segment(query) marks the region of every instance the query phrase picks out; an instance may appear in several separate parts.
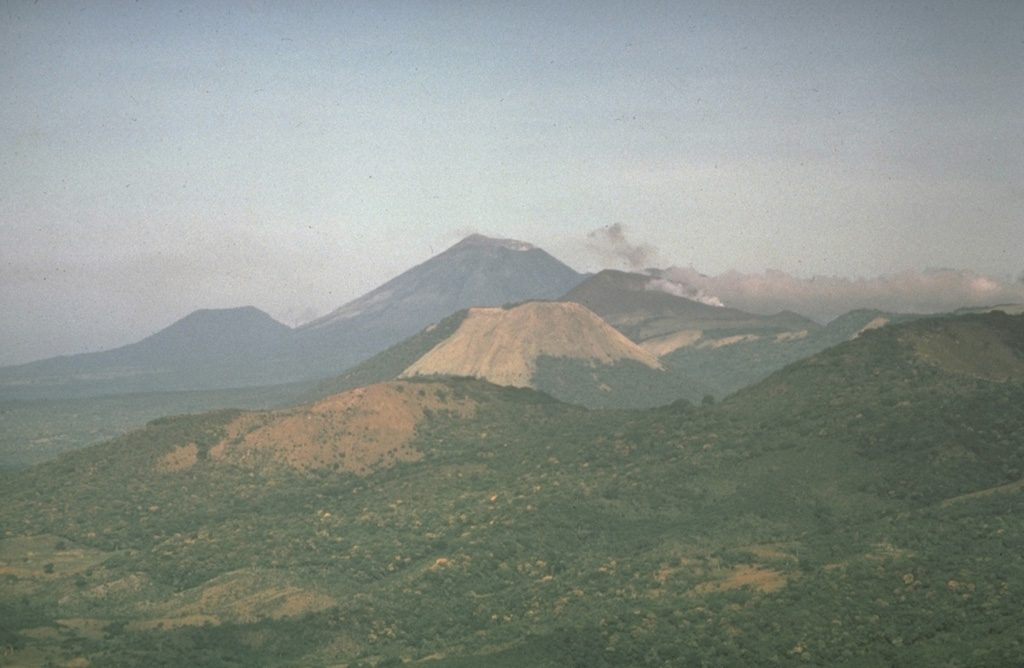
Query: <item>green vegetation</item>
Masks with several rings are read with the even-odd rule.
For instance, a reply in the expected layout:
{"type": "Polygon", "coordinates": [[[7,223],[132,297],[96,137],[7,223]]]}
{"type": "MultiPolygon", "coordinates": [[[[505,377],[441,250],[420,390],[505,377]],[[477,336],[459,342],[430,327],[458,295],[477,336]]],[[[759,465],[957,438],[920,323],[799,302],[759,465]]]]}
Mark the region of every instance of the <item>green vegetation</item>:
{"type": "Polygon", "coordinates": [[[560,357],[540,356],[537,361],[537,369],[533,377],[533,383],[536,388],[562,401],[592,408],[649,408],[668,404],[679,399],[699,401],[702,396],[709,393],[711,388],[682,374],[652,368],[638,361],[626,359],[607,364],[593,364],[583,360],[560,357]]]}
{"type": "Polygon", "coordinates": [[[758,338],[717,346],[688,346],[680,348],[662,357],[661,361],[670,372],[712,389],[717,398],[721,398],[760,381],[779,369],[850,339],[873,320],[882,319],[892,323],[913,321],[921,317],[909,314],[894,314],[877,311],[857,310],[840,317],[823,327],[810,329],[804,337],[794,337],[776,329],[748,327],[731,330],[717,329],[709,333],[714,340],[722,340],[732,336],[753,336],[758,338]]]}
{"type": "MultiPolygon", "coordinates": [[[[136,432],[0,479],[0,636],[19,665],[89,660],[93,665],[314,666],[389,666],[415,662],[431,668],[487,666],[987,666],[1024,664],[1020,591],[1024,584],[1024,380],[954,372],[914,351],[920,336],[960,334],[938,320],[875,331],[799,363],[724,401],[698,406],[682,401],[652,410],[588,410],[533,392],[464,379],[447,380],[446,394],[476,403],[472,416],[434,410],[418,427],[413,444],[425,457],[360,475],[280,467],[242,468],[210,455],[239,410],[161,419],[136,432]],[[196,445],[196,465],[161,473],[160,458],[186,444],[196,445]]],[[[983,317],[978,322],[1024,356],[1024,318],[983,317]]],[[[991,346],[964,344],[981,368],[991,346]]]]}

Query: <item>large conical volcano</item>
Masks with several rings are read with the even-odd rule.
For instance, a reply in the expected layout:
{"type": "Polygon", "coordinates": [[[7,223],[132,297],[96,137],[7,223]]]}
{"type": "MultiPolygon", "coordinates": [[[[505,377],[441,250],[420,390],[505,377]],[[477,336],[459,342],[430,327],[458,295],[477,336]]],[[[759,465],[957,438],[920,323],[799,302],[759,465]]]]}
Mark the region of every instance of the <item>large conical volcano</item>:
{"type": "Polygon", "coordinates": [[[328,373],[340,371],[377,353],[459,310],[476,306],[495,306],[535,299],[554,299],[579,284],[585,277],[542,250],[524,242],[505,239],[494,239],[474,234],[443,252],[329,314],[299,328],[296,333],[297,354],[306,358],[308,363],[328,373]]]}

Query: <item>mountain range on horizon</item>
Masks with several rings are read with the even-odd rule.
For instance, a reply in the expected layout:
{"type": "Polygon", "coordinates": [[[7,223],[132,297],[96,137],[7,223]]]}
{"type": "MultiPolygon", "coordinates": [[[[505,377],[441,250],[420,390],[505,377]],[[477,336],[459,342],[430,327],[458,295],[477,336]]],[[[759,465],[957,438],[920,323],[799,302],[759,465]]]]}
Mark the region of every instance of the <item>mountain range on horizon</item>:
{"type": "Polygon", "coordinates": [[[161,391],[220,389],[310,381],[337,374],[459,310],[473,306],[495,306],[524,300],[557,298],[585,278],[544,251],[524,242],[473,235],[324,317],[292,329],[254,307],[199,310],[141,341],[112,350],[52,358],[0,369],[0,398],[15,399],[51,398],[161,391]]]}
{"type": "Polygon", "coordinates": [[[694,403],[723,397],[763,379],[778,369],[875,328],[916,320],[923,316],[870,310],[854,311],[823,326],[793,313],[762,316],[705,304],[646,287],[650,279],[645,275],[607,270],[590,277],[557,302],[523,302],[499,308],[471,308],[455,314],[340,374],[324,381],[302,396],[305,402],[371,384],[419,376],[468,376],[497,384],[538,389],[560,400],[593,408],[650,408],[682,399],[694,403]]]}
{"type": "MultiPolygon", "coordinates": [[[[774,369],[855,334],[858,329],[879,318],[888,322],[912,316],[866,311],[839,318],[825,326],[793,312],[761,315],[712,304],[720,300],[669,281],[659,272],[643,274],[606,270],[594,275],[582,275],[530,243],[474,234],[368,293],[309,323],[291,329],[255,307],[198,310],[140,342],[107,351],[58,357],[0,369],[0,399],[59,398],[162,391],[205,390],[315,381],[342,374],[465,308],[494,307],[523,302],[559,300],[581,304],[677,374],[688,377],[682,396],[690,399],[708,393],[722,396],[763,377],[774,369]],[[722,380],[719,366],[736,370],[735,378],[722,380]]],[[[673,393],[680,388],[672,383],[664,391],[673,393]]],[[[603,397],[599,393],[588,398],[591,404],[603,397]]],[[[593,377],[596,387],[608,383],[593,377]]]]}

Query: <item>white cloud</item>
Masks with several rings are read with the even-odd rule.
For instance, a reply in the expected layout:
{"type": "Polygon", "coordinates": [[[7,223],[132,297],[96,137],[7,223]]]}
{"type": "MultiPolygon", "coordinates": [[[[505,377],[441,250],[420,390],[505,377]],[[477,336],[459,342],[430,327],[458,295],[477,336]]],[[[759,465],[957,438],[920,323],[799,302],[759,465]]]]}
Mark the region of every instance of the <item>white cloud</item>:
{"type": "Polygon", "coordinates": [[[1024,303],[1024,284],[1008,282],[963,270],[945,269],[906,272],[865,279],[852,279],[824,276],[798,278],[782,272],[770,270],[759,274],[730,271],[717,276],[704,275],[691,268],[673,267],[662,273],[664,278],[687,286],[701,294],[716,296],[727,306],[760,313],[773,313],[784,310],[790,310],[823,322],[855,309],[872,308],[896,312],[927,313],[947,312],[963,307],[1024,303]]]}

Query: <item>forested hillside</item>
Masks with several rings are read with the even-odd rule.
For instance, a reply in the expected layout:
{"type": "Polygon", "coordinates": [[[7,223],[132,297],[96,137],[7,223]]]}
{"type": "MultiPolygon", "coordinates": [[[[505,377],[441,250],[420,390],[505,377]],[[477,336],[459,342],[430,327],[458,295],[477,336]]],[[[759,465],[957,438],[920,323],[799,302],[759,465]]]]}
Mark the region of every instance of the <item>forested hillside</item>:
{"type": "Polygon", "coordinates": [[[1024,661],[1020,591],[1024,584],[1024,378],[1014,360],[1024,360],[1024,318],[993,315],[927,320],[874,331],[790,367],[722,403],[697,406],[684,402],[648,411],[584,410],[533,391],[458,379],[392,383],[334,397],[304,409],[254,412],[232,411],[158,420],[140,431],[1,479],[0,642],[9,647],[5,665],[84,664],[111,666],[386,666],[414,662],[433,667],[504,666],[1017,665],[1024,661]],[[384,441],[373,420],[401,406],[411,426],[398,441],[384,441]]]}

